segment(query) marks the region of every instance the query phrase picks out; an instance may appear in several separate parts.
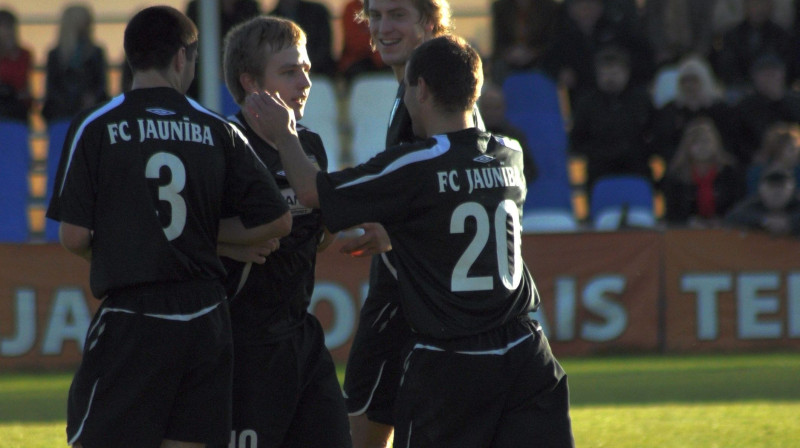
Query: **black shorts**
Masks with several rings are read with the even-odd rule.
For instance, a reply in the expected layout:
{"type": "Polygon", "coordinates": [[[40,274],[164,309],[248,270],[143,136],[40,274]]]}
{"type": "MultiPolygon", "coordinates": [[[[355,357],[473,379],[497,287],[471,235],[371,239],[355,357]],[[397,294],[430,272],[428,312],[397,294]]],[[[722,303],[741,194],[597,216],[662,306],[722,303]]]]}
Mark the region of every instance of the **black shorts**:
{"type": "Polygon", "coordinates": [[[226,444],[219,448],[265,448],[270,447],[295,448],[319,447],[344,448],[352,446],[349,424],[344,402],[332,358],[324,342],[324,332],[317,318],[307,313],[304,324],[296,329],[292,335],[275,343],[251,345],[237,341],[235,348],[233,398],[233,431],[230,445],[226,444]]]}
{"type": "Polygon", "coordinates": [[[521,448],[526,447],[570,448],[574,446],[571,429],[567,377],[550,350],[547,340],[536,323],[525,320],[515,321],[481,336],[443,342],[419,340],[407,352],[404,372],[396,403],[395,446],[481,448],[521,448]],[[489,350],[485,341],[506,340],[504,344],[489,350]]]}
{"type": "Polygon", "coordinates": [[[402,351],[409,342],[413,334],[402,312],[399,302],[399,293],[396,281],[383,262],[372,262],[371,275],[378,275],[378,283],[371,282],[369,293],[360,311],[358,327],[350,350],[345,372],[344,389],[348,413],[352,416],[366,414],[369,420],[388,425],[393,425],[393,410],[402,369],[402,351]]]}
{"type": "Polygon", "coordinates": [[[232,377],[232,345],[229,310],[222,286],[217,282],[206,281],[143,286],[110,293],[101,305],[93,319],[88,331],[82,360],[69,391],[67,421],[67,434],[69,444],[81,443],[85,448],[104,447],[158,447],[163,439],[203,443],[226,443],[230,435],[230,392],[232,377]]]}

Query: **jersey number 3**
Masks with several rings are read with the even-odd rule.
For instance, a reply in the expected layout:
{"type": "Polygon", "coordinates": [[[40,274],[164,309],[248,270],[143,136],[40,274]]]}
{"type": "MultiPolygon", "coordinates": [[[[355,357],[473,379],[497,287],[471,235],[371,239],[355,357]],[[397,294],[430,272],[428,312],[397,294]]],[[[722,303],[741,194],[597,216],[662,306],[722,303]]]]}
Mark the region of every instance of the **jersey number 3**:
{"type": "Polygon", "coordinates": [[[494,215],[494,221],[490,221],[489,214],[484,206],[476,202],[467,202],[456,207],[451,216],[450,233],[464,233],[467,218],[474,218],[476,225],[476,231],[472,240],[456,264],[451,279],[451,291],[455,292],[493,290],[494,286],[493,276],[469,276],[469,270],[483,251],[488,242],[493,228],[494,232],[497,259],[498,275],[505,287],[511,291],[519,286],[522,276],[521,231],[518,206],[512,200],[505,200],[498,205],[494,215]],[[511,245],[508,244],[509,233],[507,229],[508,218],[511,218],[513,240],[511,245]],[[513,256],[513,267],[509,262],[509,255],[513,256]],[[514,254],[508,253],[509,247],[514,254]]]}
{"type": "Polygon", "coordinates": [[[161,169],[166,168],[170,174],[170,180],[168,184],[158,186],[158,199],[169,204],[170,210],[170,221],[163,229],[165,235],[170,242],[182,234],[186,223],[187,211],[186,203],[180,192],[184,189],[186,181],[186,174],[184,165],[178,157],[170,153],[160,152],[152,155],[148,160],[145,170],[145,174],[148,179],[161,180],[161,169]]]}

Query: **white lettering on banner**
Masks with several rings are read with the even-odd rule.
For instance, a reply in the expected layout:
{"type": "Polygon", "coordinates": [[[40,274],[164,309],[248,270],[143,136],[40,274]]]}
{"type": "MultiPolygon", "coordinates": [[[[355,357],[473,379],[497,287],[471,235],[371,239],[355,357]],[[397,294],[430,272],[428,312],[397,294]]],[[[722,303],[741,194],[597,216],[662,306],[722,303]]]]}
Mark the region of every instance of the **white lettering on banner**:
{"type": "Polygon", "coordinates": [[[356,313],[354,301],[349,293],[345,288],[338,284],[329,282],[317,282],[309,305],[309,310],[313,311],[317,304],[323,301],[329,302],[333,309],[333,319],[332,326],[327,329],[325,336],[325,343],[328,348],[336,348],[345,344],[350,338],[354,331],[356,323],[356,313]]]}
{"type": "Polygon", "coordinates": [[[90,324],[91,316],[83,290],[79,288],[65,288],[57,290],[50,315],[42,347],[42,355],[58,355],[62,352],[64,341],[74,340],[82,351],[87,330],[90,324]]]}
{"type": "Polygon", "coordinates": [[[742,272],[737,274],[726,272],[700,273],[689,273],[682,276],[680,282],[682,293],[695,293],[697,304],[696,309],[697,317],[697,336],[699,340],[713,340],[718,338],[720,333],[719,312],[719,294],[732,291],[735,283],[734,297],[736,305],[736,331],[737,337],[744,340],[765,339],[776,339],[786,336],[792,338],[800,338],[800,273],[793,272],[787,275],[786,286],[786,323],[775,317],[768,317],[781,311],[782,299],[777,293],[782,287],[782,273],[778,271],[762,271],[760,272],[742,272]]]}
{"type": "Polygon", "coordinates": [[[20,288],[15,291],[15,309],[16,307],[15,319],[16,325],[12,324],[12,328],[16,328],[14,334],[11,338],[0,338],[0,356],[7,357],[21,356],[30,351],[33,347],[36,341],[36,298],[34,290],[27,288],[20,288]]]}
{"type": "MultiPolygon", "coordinates": [[[[580,338],[587,341],[596,342],[605,342],[615,339],[624,333],[629,324],[629,316],[624,306],[615,300],[626,289],[626,278],[621,275],[609,275],[597,277],[589,281],[583,289],[581,295],[581,305],[601,319],[580,323],[580,338]]],[[[551,332],[547,319],[541,310],[531,314],[532,318],[538,320],[546,334],[553,335],[553,340],[562,341],[571,341],[576,339],[577,319],[577,280],[573,277],[557,277],[555,283],[555,303],[553,308],[556,326],[555,333],[551,332]]]]}
{"type": "Polygon", "coordinates": [[[760,291],[769,290],[776,291],[780,284],[780,279],[778,273],[765,273],[761,274],[742,274],[737,280],[737,303],[738,337],[744,339],[776,339],[781,337],[783,330],[781,322],[773,320],[759,319],[760,314],[770,314],[779,311],[780,301],[776,295],[765,295],[759,294],[760,291]]]}
{"type": "Polygon", "coordinates": [[[800,338],[800,273],[793,273],[788,276],[788,285],[787,289],[788,297],[788,305],[789,325],[788,336],[791,338],[800,338]]]}
{"type": "Polygon", "coordinates": [[[721,292],[728,291],[732,288],[732,284],[730,274],[687,274],[682,277],[681,282],[681,288],[682,292],[695,292],[697,297],[697,304],[696,308],[697,318],[697,338],[700,340],[712,340],[717,338],[719,333],[719,325],[717,311],[717,295],[721,292]]]}
{"type": "Polygon", "coordinates": [[[598,278],[589,282],[584,290],[583,297],[583,303],[586,308],[602,318],[601,322],[589,321],[583,327],[581,333],[582,339],[594,342],[601,342],[613,340],[623,334],[628,325],[628,315],[624,306],[614,301],[612,297],[618,296],[624,292],[627,280],[621,275],[611,275],[598,278]]]}

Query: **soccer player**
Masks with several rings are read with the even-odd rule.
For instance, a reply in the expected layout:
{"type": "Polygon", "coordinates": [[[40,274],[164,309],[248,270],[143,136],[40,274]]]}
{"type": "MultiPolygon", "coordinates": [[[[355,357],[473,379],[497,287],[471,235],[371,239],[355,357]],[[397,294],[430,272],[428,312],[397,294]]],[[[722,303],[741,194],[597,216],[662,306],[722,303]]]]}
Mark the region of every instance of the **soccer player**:
{"type": "Polygon", "coordinates": [[[391,257],[397,274],[402,309],[414,334],[403,352],[403,373],[395,405],[395,446],[426,447],[572,447],[567,376],[553,355],[540,326],[528,316],[540,304],[535,285],[521,256],[521,217],[526,191],[521,150],[518,143],[477,130],[472,112],[483,81],[481,58],[460,38],[445,36],[426,41],[414,51],[406,67],[404,101],[412,119],[414,133],[425,140],[388,149],[362,165],[332,174],[320,172],[303,155],[292,116],[280,97],[267,94],[251,95],[246,101],[247,113],[259,117],[254,130],[275,143],[284,167],[301,203],[311,207],[319,206],[330,230],[344,229],[361,222],[379,222],[386,228],[393,247],[391,257]]]}
{"type": "Polygon", "coordinates": [[[60,222],[60,240],[68,250],[90,261],[92,294],[103,301],[88,330],[83,358],[69,391],[67,425],[68,444],[78,447],[200,447],[229,441],[231,425],[232,340],[228,305],[222,281],[226,272],[216,253],[218,241],[253,245],[286,235],[291,229],[291,215],[274,179],[238,130],[218,116],[183,95],[194,77],[198,43],[197,27],[185,15],[171,7],[159,6],[144,9],[131,18],[124,32],[124,48],[133,72],[133,89],[80,115],[73,121],[64,145],[48,216],[60,222]]]}
{"type": "MultiPolygon", "coordinates": [[[[317,318],[307,311],[314,288],[316,253],[332,242],[335,236],[324,232],[320,209],[306,207],[299,203],[284,174],[279,155],[272,142],[260,138],[251,128],[250,118],[240,111],[232,119],[242,130],[259,156],[273,174],[292,212],[293,226],[290,234],[280,239],[279,248],[267,257],[246,264],[248,254],[236,255],[242,246],[222,245],[220,254],[232,256],[223,260],[229,271],[228,290],[231,297],[231,315],[234,345],[233,418],[232,446],[257,448],[280,447],[314,447],[347,448],[352,446],[346,409],[332,358],[325,345],[324,332],[317,318]]],[[[224,73],[227,86],[236,102],[242,105],[247,94],[266,91],[286,99],[296,121],[302,118],[311,87],[309,76],[311,65],[306,48],[306,34],[295,22],[277,17],[260,16],[238,25],[225,38],[224,73]]],[[[313,165],[324,171],[329,163],[320,136],[298,125],[298,134],[305,155],[313,165]]]]}
{"type": "MultiPolygon", "coordinates": [[[[368,296],[360,311],[358,327],[349,354],[345,375],[344,388],[355,448],[385,447],[392,432],[394,400],[402,371],[401,349],[412,334],[400,308],[397,282],[388,254],[381,253],[392,249],[384,228],[375,222],[360,225],[365,231],[365,235],[351,240],[341,248],[345,252],[360,256],[372,255],[368,296]]],[[[450,7],[446,0],[365,0],[360,18],[368,22],[373,48],[380,53],[383,61],[391,67],[399,85],[387,133],[386,148],[416,140],[411,127],[411,120],[403,101],[404,86],[402,82],[406,63],[412,51],[423,42],[433,37],[448,34],[452,30],[450,7]]]]}

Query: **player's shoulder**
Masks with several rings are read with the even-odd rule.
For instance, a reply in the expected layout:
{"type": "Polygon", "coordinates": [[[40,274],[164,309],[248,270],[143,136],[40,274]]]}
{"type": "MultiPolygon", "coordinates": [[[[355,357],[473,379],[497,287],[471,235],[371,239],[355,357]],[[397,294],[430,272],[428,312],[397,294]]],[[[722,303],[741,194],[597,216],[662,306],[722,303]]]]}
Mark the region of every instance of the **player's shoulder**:
{"type": "Polygon", "coordinates": [[[502,135],[491,134],[491,140],[496,144],[509,149],[513,151],[519,152],[523,151],[521,144],[518,140],[510,136],[502,135]]]}

